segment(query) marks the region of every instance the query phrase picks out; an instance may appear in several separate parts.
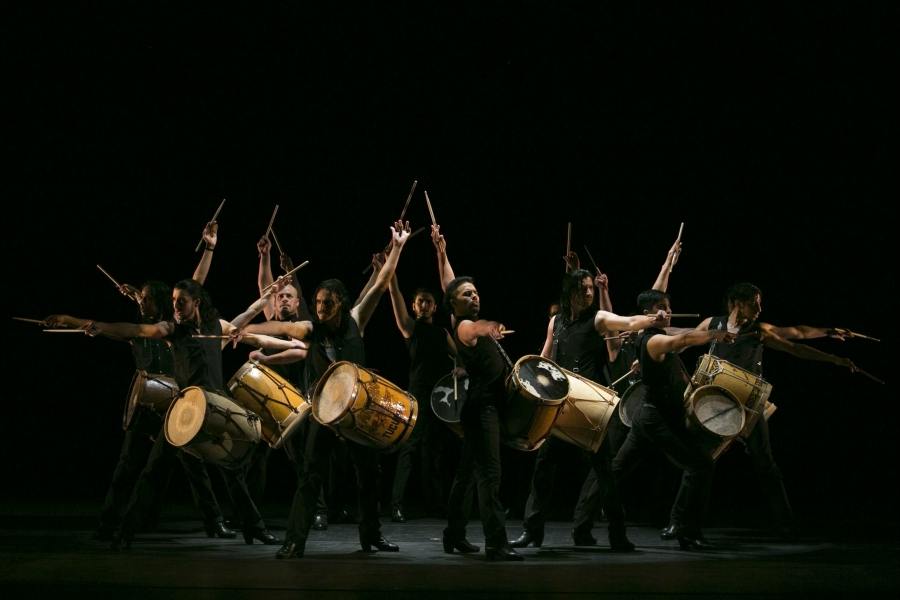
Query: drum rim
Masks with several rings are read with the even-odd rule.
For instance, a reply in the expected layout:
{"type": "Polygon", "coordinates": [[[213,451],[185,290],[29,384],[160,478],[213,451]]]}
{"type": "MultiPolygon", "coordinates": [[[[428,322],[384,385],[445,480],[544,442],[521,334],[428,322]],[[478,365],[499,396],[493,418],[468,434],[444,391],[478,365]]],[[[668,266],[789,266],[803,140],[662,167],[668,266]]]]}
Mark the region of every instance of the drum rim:
{"type": "MultiPolygon", "coordinates": [[[[453,373],[451,372],[444,375],[438,379],[432,387],[432,389],[429,395],[429,407],[436,418],[445,423],[454,424],[461,424],[461,419],[453,421],[444,418],[434,409],[433,400],[433,393],[438,384],[445,379],[452,377],[453,373]]],[[[464,380],[468,381],[468,375],[457,378],[461,381],[464,380]]]]}
{"type": "Polygon", "coordinates": [[[724,387],[713,384],[706,384],[695,388],[692,390],[688,401],[691,409],[688,416],[695,424],[711,434],[716,435],[724,439],[732,438],[740,434],[746,424],[746,412],[743,403],[740,402],[731,391],[724,387]],[[733,402],[741,409],[741,423],[736,434],[729,436],[722,436],[706,427],[698,418],[694,409],[695,397],[700,391],[704,395],[711,391],[716,391],[730,399],[733,402]]]}
{"type": "Polygon", "coordinates": [[[331,364],[317,381],[315,389],[310,402],[312,414],[316,421],[324,425],[329,426],[339,421],[348,413],[355,403],[358,396],[360,386],[359,373],[359,365],[350,361],[338,361],[331,364]],[[332,372],[343,365],[351,365],[356,373],[356,380],[350,397],[350,401],[341,413],[335,418],[330,421],[326,422],[320,419],[317,408],[321,393],[325,384],[332,372]]]}
{"type": "Polygon", "coordinates": [[[206,418],[198,420],[199,424],[193,432],[193,434],[186,442],[179,444],[173,442],[169,434],[168,424],[172,415],[173,408],[178,404],[179,400],[186,396],[189,390],[192,394],[194,389],[199,390],[204,400],[204,416],[206,413],[206,390],[199,386],[188,386],[179,392],[170,405],[166,413],[163,428],[163,432],[167,442],[173,446],[181,448],[188,445],[202,428],[206,418]]]}
{"type": "Polygon", "coordinates": [[[568,376],[566,379],[566,384],[567,390],[565,395],[558,399],[546,399],[535,396],[522,386],[515,383],[518,378],[518,374],[520,370],[521,363],[527,359],[536,359],[549,362],[562,372],[565,376],[565,370],[557,363],[553,360],[541,355],[529,354],[521,357],[514,363],[513,368],[507,378],[507,387],[509,386],[509,382],[512,381],[517,389],[526,391],[531,396],[538,402],[544,405],[553,406],[564,404],[569,394],[569,389],[568,376]]]}

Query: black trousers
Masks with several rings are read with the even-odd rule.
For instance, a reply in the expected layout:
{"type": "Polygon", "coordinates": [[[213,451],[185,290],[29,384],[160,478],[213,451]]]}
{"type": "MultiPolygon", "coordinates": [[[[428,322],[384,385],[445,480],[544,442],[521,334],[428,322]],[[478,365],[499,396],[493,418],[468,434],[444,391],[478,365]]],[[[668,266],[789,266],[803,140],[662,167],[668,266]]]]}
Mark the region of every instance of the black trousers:
{"type": "Polygon", "coordinates": [[[439,466],[442,458],[443,433],[439,428],[443,426],[434,415],[430,405],[430,388],[420,387],[412,387],[411,392],[418,401],[418,414],[415,426],[409,439],[396,453],[396,465],[392,487],[391,502],[393,506],[402,505],[406,492],[409,478],[415,462],[419,472],[422,504],[427,509],[437,507],[443,499],[443,490],[441,474],[439,466]]]}
{"type": "Polygon", "coordinates": [[[450,539],[458,540],[465,537],[473,481],[477,485],[479,509],[487,547],[503,547],[509,545],[505,525],[505,512],[499,498],[501,476],[499,415],[496,406],[482,403],[463,413],[462,424],[464,435],[462,454],[448,500],[448,525],[443,534],[450,539]]]}
{"type": "Polygon", "coordinates": [[[781,473],[775,461],[771,447],[768,424],[764,418],[760,418],[750,435],[743,441],[760,485],[762,494],[768,504],[774,520],[774,526],[778,528],[790,528],[793,524],[793,512],[783,482],[781,473]]]}
{"type": "MultiPolygon", "coordinates": [[[[593,477],[588,477],[581,489],[574,516],[574,529],[583,532],[590,532],[598,505],[602,505],[608,519],[610,531],[623,531],[625,527],[625,516],[615,479],[612,474],[613,443],[607,434],[596,453],[587,453],[593,477]]],[[[581,459],[580,455],[584,451],[569,443],[554,437],[549,437],[539,449],[534,469],[530,494],[526,503],[523,526],[527,531],[539,534],[543,532],[545,522],[550,509],[557,465],[564,460],[581,459]]]]}
{"type": "Polygon", "coordinates": [[[613,473],[620,487],[634,468],[642,459],[658,450],[662,451],[667,458],[683,471],[680,487],[670,515],[671,524],[691,533],[698,533],[711,489],[713,462],[711,456],[681,424],[665,418],[654,405],[645,402],[637,419],[612,463],[613,473]]]}
{"type": "MultiPolygon", "coordinates": [[[[378,516],[378,456],[377,451],[349,441],[341,442],[333,431],[309,418],[302,459],[299,463],[297,487],[290,510],[287,527],[286,540],[292,541],[300,547],[304,547],[315,516],[318,501],[323,483],[328,478],[330,457],[335,446],[344,443],[355,468],[359,491],[358,500],[360,516],[359,537],[362,543],[378,539],[381,535],[380,522],[378,516]]],[[[299,445],[295,444],[293,448],[297,451],[299,445]]]]}
{"type": "MultiPolygon", "coordinates": [[[[121,522],[121,532],[123,537],[129,537],[138,530],[165,488],[171,470],[176,460],[180,460],[186,470],[190,472],[189,478],[201,484],[191,487],[195,502],[200,509],[205,523],[213,523],[222,520],[222,514],[211,485],[205,464],[202,460],[168,443],[161,428],[157,436],[146,463],[135,485],[121,522]]],[[[265,528],[265,525],[250,495],[246,485],[244,469],[222,469],[229,493],[234,500],[236,510],[240,516],[245,527],[265,528]]]]}

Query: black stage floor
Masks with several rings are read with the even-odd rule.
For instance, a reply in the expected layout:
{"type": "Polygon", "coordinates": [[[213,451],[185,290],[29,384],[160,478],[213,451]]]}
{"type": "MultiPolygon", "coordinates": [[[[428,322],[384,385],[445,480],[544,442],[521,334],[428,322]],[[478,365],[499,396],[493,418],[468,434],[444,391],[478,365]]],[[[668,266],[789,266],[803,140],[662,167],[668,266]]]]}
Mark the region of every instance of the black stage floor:
{"type": "MultiPolygon", "coordinates": [[[[50,511],[33,507],[0,513],[0,592],[3,598],[33,597],[252,598],[275,600],[302,595],[329,598],[380,597],[518,597],[678,597],[701,594],[710,597],[804,596],[808,597],[897,596],[900,591],[900,548],[894,528],[882,529],[867,538],[841,536],[835,528],[787,542],[748,529],[710,528],[706,532],[716,549],[702,552],[679,551],[676,542],[661,541],[655,528],[633,525],[628,534],[639,550],[629,554],[615,554],[606,549],[603,523],[594,528],[601,545],[594,548],[574,548],[569,541],[569,523],[549,522],[543,548],[524,550],[525,562],[503,564],[486,562],[483,552],[467,556],[444,554],[439,539],[444,522],[437,519],[414,519],[402,524],[384,523],[385,536],[402,547],[399,553],[364,554],[359,549],[355,524],[332,524],[327,531],[312,531],[305,559],[274,560],[275,546],[246,545],[240,540],[207,539],[196,521],[188,517],[167,518],[160,531],[140,535],[130,550],[115,553],[107,543],[91,540],[92,513],[89,507],[50,511]]],[[[479,521],[469,527],[470,541],[484,545],[479,521]]],[[[270,520],[274,533],[283,534],[284,520],[270,520]]],[[[509,536],[518,535],[520,521],[509,521],[509,536]]]]}

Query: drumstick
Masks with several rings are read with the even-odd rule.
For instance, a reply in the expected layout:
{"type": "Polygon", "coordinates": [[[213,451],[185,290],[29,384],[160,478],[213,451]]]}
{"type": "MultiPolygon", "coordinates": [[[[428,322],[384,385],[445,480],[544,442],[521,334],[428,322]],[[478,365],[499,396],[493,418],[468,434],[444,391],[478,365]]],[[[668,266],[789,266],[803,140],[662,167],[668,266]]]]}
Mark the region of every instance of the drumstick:
{"type": "Polygon", "coordinates": [[[14,317],[10,317],[14,320],[42,325],[46,323],[42,320],[32,319],[28,318],[14,317]]]}
{"type": "Polygon", "coordinates": [[[192,334],[191,338],[202,339],[230,339],[233,337],[229,335],[199,334],[192,334]]]}
{"type": "Polygon", "coordinates": [[[503,336],[516,333],[515,332],[515,330],[503,330],[499,333],[503,336]]]}
{"type": "Polygon", "coordinates": [[[586,245],[584,245],[584,248],[588,257],[595,269],[598,274],[600,273],[600,270],[592,256],[591,253],[586,245]]]}
{"type": "Polygon", "coordinates": [[[872,375],[864,370],[857,367],[856,371],[865,376],[880,384],[885,385],[885,381],[882,380],[872,375]]]}
{"type": "MultiPolygon", "coordinates": [[[[214,214],[210,222],[215,222],[224,204],[226,199],[224,197],[214,214]]],[[[204,241],[202,236],[196,247],[195,252],[199,251],[201,246],[204,241]]]]}
{"type": "Polygon", "coordinates": [[[855,332],[851,330],[846,330],[848,334],[852,337],[857,337],[863,339],[871,340],[872,341],[881,342],[881,340],[877,338],[862,334],[855,332]]]}
{"type": "Polygon", "coordinates": [[[275,234],[274,230],[270,228],[270,232],[280,255],[284,255],[284,252],[281,247],[277,237],[275,234]]]}
{"type": "MultiPolygon", "coordinates": [[[[673,257],[669,272],[671,274],[680,254],[680,251],[676,251],[673,257]]],[[[685,222],[681,222],[678,235],[676,239],[676,243],[681,241],[684,223],[685,222]]]]}
{"type": "MultiPolygon", "coordinates": [[[[298,266],[283,274],[281,277],[286,277],[290,275],[309,264],[309,259],[298,266]]],[[[271,288],[277,284],[277,280],[267,286],[262,290],[262,295],[271,288]]]]}
{"type": "Polygon", "coordinates": [[[96,267],[115,284],[117,288],[121,288],[122,286],[101,266],[97,263],[96,267]]]}
{"type": "Polygon", "coordinates": [[[699,318],[700,314],[694,313],[674,313],[670,315],[670,318],[699,318]]]}
{"type": "Polygon", "coordinates": [[[266,230],[264,237],[268,237],[268,236],[272,231],[272,227],[279,208],[279,204],[276,204],[273,212],[271,216],[270,221],[266,230]]]}
{"type": "Polygon", "coordinates": [[[432,223],[433,225],[437,225],[436,219],[434,214],[432,205],[426,189],[424,193],[427,205],[432,223]]]}
{"type": "Polygon", "coordinates": [[[572,222],[568,222],[567,229],[566,253],[567,260],[571,250],[572,226],[572,222]]]}
{"type": "Polygon", "coordinates": [[[454,369],[453,378],[454,390],[454,402],[458,402],[458,379],[454,369]]]}
{"type": "Polygon", "coordinates": [[[412,197],[416,188],[417,184],[417,180],[414,179],[399,219],[402,222],[404,218],[412,197]]]}
{"type": "Polygon", "coordinates": [[[77,333],[88,334],[87,330],[82,329],[78,328],[63,328],[61,329],[43,329],[42,332],[55,333],[77,333]]]}
{"type": "Polygon", "coordinates": [[[610,384],[610,387],[613,387],[630,376],[631,374],[632,376],[632,372],[630,369],[626,374],[614,381],[610,384]]]}

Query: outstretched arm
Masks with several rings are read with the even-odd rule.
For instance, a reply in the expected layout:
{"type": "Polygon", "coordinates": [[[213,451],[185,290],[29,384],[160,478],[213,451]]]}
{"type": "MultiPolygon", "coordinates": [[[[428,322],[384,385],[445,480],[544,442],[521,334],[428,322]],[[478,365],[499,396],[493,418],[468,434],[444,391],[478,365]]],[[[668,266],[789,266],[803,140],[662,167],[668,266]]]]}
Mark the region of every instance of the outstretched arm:
{"type": "Polygon", "coordinates": [[[306,339],[313,330],[313,323],[310,321],[296,321],[296,322],[271,320],[263,323],[252,323],[243,328],[242,334],[260,334],[268,336],[285,336],[301,340],[306,339]]]}
{"type": "Polygon", "coordinates": [[[217,234],[218,226],[216,221],[210,221],[205,227],[202,235],[205,246],[200,260],[193,274],[192,279],[203,285],[207,277],[211,264],[214,249],[217,243],[217,234]]]}
{"type": "Polygon", "coordinates": [[[713,341],[724,342],[734,341],[734,335],[724,330],[694,330],[689,332],[673,336],[663,334],[655,335],[647,342],[647,351],[653,361],[662,362],[666,354],[670,352],[679,352],[688,347],[707,344],[713,341]]]}
{"type": "Polygon", "coordinates": [[[475,321],[467,320],[463,320],[459,325],[457,329],[457,335],[460,341],[465,345],[471,347],[476,345],[478,337],[490,337],[496,340],[503,339],[505,328],[504,324],[494,321],[481,320],[475,321]]]}
{"type": "Polygon", "coordinates": [[[390,280],[389,289],[393,311],[396,323],[401,333],[405,339],[411,339],[416,321],[409,315],[396,275],[390,280]]]}
{"type": "Polygon", "coordinates": [[[787,340],[796,339],[813,339],[825,337],[829,337],[838,339],[842,341],[850,337],[849,333],[846,329],[836,328],[825,328],[802,325],[784,327],[772,326],[772,331],[782,338],[787,340]]]}
{"type": "Polygon", "coordinates": [[[681,251],[681,242],[677,239],[670,249],[663,263],[660,271],[652,287],[653,290],[666,292],[667,290],[670,275],[674,261],[681,251]]]}
{"type": "Polygon", "coordinates": [[[410,234],[409,223],[396,222],[391,228],[392,236],[392,248],[386,259],[385,264],[379,272],[376,280],[370,289],[359,303],[351,309],[351,317],[356,321],[361,333],[363,332],[390,280],[394,275],[401,251],[410,234]]]}
{"type": "Polygon", "coordinates": [[[774,326],[766,323],[760,323],[761,335],[761,341],[765,346],[788,353],[801,359],[826,362],[845,367],[854,372],[858,369],[850,359],[830,354],[809,346],[794,343],[778,335],[774,326]]]}
{"type": "Polygon", "coordinates": [[[161,322],[154,324],[142,324],[119,322],[115,323],[101,322],[61,314],[49,316],[43,320],[49,327],[62,326],[79,329],[83,329],[91,336],[100,335],[121,341],[139,337],[160,339],[171,333],[171,324],[167,322],[161,322]]]}
{"type": "Polygon", "coordinates": [[[371,264],[371,275],[353,304],[354,307],[360,304],[360,303],[378,279],[378,275],[383,267],[386,260],[386,255],[380,252],[372,255],[371,264]]]}
{"type": "Polygon", "coordinates": [[[444,237],[440,232],[440,225],[432,225],[431,237],[437,252],[437,259],[439,276],[441,283],[442,291],[446,291],[448,283],[456,277],[450,264],[446,249],[446,241],[444,237]]]}

